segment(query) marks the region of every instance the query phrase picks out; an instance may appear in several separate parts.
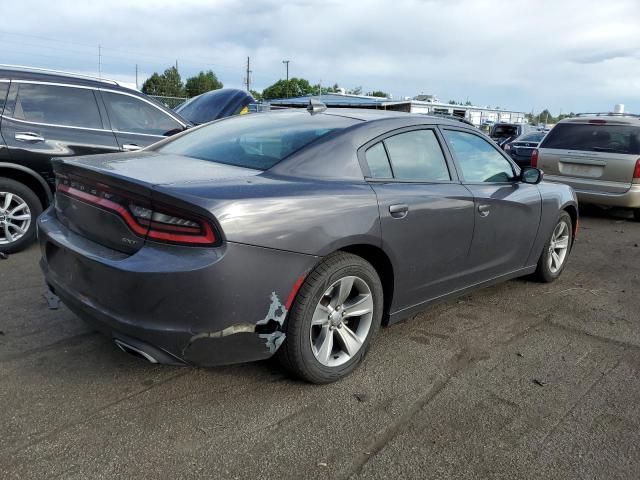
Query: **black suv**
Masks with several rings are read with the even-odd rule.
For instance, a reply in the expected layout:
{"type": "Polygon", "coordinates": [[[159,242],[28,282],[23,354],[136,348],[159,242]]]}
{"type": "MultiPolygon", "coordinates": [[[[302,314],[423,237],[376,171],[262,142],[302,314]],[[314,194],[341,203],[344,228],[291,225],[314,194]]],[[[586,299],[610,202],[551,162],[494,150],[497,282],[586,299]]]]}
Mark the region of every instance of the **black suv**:
{"type": "Polygon", "coordinates": [[[35,237],[35,218],[50,204],[54,187],[51,158],[102,153],[137,150],[156,142],[165,137],[182,131],[191,125],[182,117],[141,93],[110,81],[52,71],[0,66],[0,252],[16,252],[27,246],[35,237]]]}
{"type": "Polygon", "coordinates": [[[508,143],[525,134],[536,130],[528,124],[518,123],[495,123],[491,129],[490,136],[502,149],[508,143]]]}

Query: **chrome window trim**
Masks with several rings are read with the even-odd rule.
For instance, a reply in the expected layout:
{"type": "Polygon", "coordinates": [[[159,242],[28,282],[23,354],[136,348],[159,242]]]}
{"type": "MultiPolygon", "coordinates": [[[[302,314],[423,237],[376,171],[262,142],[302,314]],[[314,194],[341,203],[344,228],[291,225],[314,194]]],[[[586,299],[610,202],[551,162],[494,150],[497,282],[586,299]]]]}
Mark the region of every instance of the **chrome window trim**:
{"type": "Polygon", "coordinates": [[[94,128],[73,126],[56,124],[52,124],[36,122],[29,121],[18,119],[2,114],[0,118],[5,118],[9,120],[18,122],[26,124],[36,125],[48,127],[67,128],[79,130],[83,130],[101,132],[115,133],[133,135],[139,135],[159,138],[163,139],[168,137],[161,135],[150,134],[146,134],[134,132],[125,132],[115,131],[107,129],[100,129],[94,128]]]}

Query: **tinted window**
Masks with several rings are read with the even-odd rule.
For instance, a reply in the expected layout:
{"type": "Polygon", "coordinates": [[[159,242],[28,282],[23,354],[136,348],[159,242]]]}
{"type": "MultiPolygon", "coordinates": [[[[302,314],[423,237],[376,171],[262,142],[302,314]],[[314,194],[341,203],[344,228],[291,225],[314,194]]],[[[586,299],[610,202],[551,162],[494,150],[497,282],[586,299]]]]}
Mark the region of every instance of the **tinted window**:
{"type": "Polygon", "coordinates": [[[565,149],[570,150],[593,151],[633,154],[640,154],[640,127],[619,125],[580,124],[576,123],[560,123],[551,130],[541,144],[541,148],[565,149]]]}
{"type": "Polygon", "coordinates": [[[3,112],[4,107],[9,87],[9,83],[7,82],[0,82],[0,114],[4,113],[3,112]]]}
{"type": "Polygon", "coordinates": [[[108,92],[103,92],[103,97],[107,106],[108,113],[111,124],[114,130],[122,132],[149,134],[162,136],[175,133],[183,128],[181,124],[164,112],[148,103],[137,98],[127,95],[108,92]]]}
{"type": "Polygon", "coordinates": [[[318,139],[335,131],[351,126],[359,121],[354,119],[325,114],[311,115],[306,112],[289,112],[236,116],[198,128],[158,148],[159,152],[178,154],[210,161],[250,168],[265,170],[271,167],[286,157],[318,139]]]}
{"type": "Polygon", "coordinates": [[[445,159],[435,133],[431,130],[417,130],[388,137],[384,142],[388,150],[395,179],[406,180],[445,181],[451,180],[447,167],[445,159]]]}
{"type": "Polygon", "coordinates": [[[546,134],[543,132],[535,132],[537,133],[532,133],[524,135],[518,138],[517,141],[528,142],[539,142],[543,139],[546,134]]]}
{"type": "Polygon", "coordinates": [[[493,130],[491,136],[499,138],[502,137],[510,137],[516,135],[518,132],[517,126],[511,125],[496,125],[493,130]]]}
{"type": "Polygon", "coordinates": [[[366,150],[366,159],[370,173],[370,177],[375,178],[391,178],[393,177],[386,152],[383,144],[381,142],[366,150]]]}
{"type": "Polygon", "coordinates": [[[26,121],[56,125],[95,128],[101,129],[103,126],[94,94],[92,90],[88,89],[39,84],[17,83],[17,95],[12,114],[14,118],[26,121]]]}
{"type": "Polygon", "coordinates": [[[476,135],[464,132],[458,131],[445,130],[445,135],[462,170],[465,181],[470,182],[505,182],[510,181],[514,178],[514,173],[510,163],[486,140],[476,135]]]}

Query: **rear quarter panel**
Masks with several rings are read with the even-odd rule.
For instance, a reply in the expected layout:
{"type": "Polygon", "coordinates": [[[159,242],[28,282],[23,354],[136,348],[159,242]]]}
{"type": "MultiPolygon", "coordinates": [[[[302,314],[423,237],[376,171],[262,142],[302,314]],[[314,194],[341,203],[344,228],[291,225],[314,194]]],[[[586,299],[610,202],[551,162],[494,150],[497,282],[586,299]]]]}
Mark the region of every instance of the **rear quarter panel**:
{"type": "Polygon", "coordinates": [[[326,255],[347,245],[358,244],[380,245],[380,229],[378,207],[375,193],[366,182],[323,180],[308,180],[279,176],[266,173],[248,179],[218,182],[213,186],[202,184],[155,186],[159,194],[166,193],[207,209],[215,216],[227,241],[320,256],[326,255]]]}

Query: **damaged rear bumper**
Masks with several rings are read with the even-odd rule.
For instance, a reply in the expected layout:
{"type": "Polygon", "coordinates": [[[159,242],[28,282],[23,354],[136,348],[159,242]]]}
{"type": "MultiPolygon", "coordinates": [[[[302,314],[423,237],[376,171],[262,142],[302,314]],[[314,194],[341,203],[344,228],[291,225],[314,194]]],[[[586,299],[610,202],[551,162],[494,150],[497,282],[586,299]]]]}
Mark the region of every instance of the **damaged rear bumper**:
{"type": "Polygon", "coordinates": [[[59,222],[50,211],[46,211],[38,221],[38,236],[42,252],[41,267],[49,286],[74,313],[113,338],[121,349],[164,364],[210,366],[261,360],[273,355],[285,339],[283,328],[292,294],[300,280],[319,260],[312,256],[228,242],[218,248],[199,248],[172,246],[149,243],[133,255],[120,254],[74,233],[59,222]]]}

